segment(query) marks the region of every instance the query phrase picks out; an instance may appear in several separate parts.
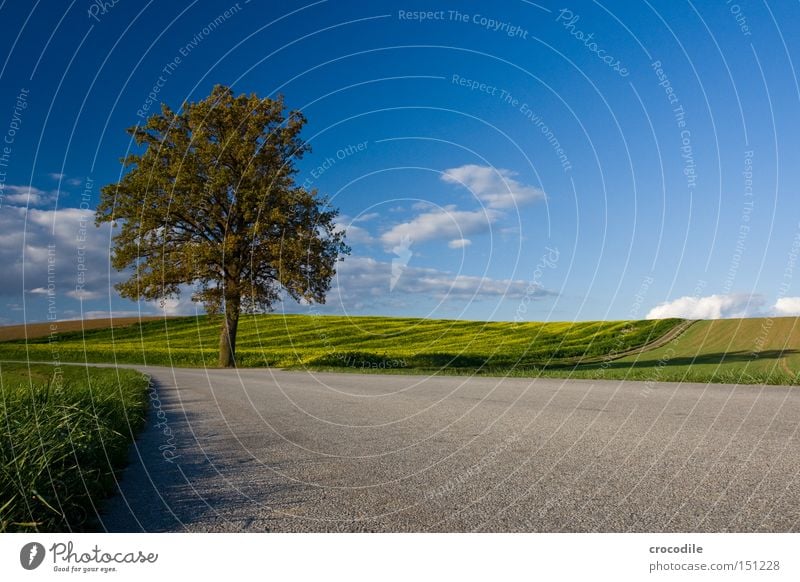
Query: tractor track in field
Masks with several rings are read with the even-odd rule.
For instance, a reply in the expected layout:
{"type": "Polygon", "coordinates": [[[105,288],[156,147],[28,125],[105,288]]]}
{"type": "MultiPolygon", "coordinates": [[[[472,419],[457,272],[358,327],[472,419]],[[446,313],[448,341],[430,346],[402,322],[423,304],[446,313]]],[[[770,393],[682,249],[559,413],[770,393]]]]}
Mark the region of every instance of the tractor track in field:
{"type": "Polygon", "coordinates": [[[666,333],[652,341],[646,343],[626,350],[588,358],[579,357],[563,360],[564,363],[577,365],[597,363],[618,360],[627,357],[642,354],[661,347],[675,340],[682,335],[693,325],[700,320],[685,320],[669,330],[666,333]]]}

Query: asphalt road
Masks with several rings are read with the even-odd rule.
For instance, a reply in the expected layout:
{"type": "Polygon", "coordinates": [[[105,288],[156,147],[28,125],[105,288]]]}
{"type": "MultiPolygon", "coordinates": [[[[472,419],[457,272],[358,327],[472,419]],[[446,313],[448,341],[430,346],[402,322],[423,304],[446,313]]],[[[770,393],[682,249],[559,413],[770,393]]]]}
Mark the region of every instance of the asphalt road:
{"type": "Polygon", "coordinates": [[[265,370],[208,370],[147,368],[155,383],[150,418],[120,482],[120,493],[103,509],[102,522],[107,531],[524,531],[528,532],[639,531],[800,531],[800,388],[575,380],[438,377],[288,372],[265,370]]]}

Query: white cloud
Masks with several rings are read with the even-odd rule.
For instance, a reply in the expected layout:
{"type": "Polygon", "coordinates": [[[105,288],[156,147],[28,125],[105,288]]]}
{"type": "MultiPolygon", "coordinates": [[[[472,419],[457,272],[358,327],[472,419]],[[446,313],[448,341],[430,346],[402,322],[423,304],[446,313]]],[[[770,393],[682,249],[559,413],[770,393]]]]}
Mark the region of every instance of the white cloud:
{"type": "Polygon", "coordinates": [[[746,317],[757,315],[764,301],[759,295],[737,294],[730,294],[724,295],[716,294],[703,297],[688,296],[679,298],[672,301],[663,303],[651,309],[646,315],[647,319],[681,318],[690,319],[716,319],[746,317]]]}
{"type": "Polygon", "coordinates": [[[371,213],[367,213],[361,214],[352,220],[353,223],[367,222],[380,217],[380,214],[376,212],[371,213]]]}
{"type": "Polygon", "coordinates": [[[444,239],[448,240],[461,239],[468,235],[478,234],[489,230],[491,226],[500,216],[498,212],[491,210],[481,210],[471,211],[459,210],[452,206],[436,209],[418,215],[408,222],[397,224],[381,236],[381,241],[388,247],[396,246],[404,240],[409,240],[413,243],[419,243],[430,240],[439,239],[444,239]]]}
{"type": "Polygon", "coordinates": [[[360,244],[372,244],[374,240],[370,233],[365,229],[351,223],[346,229],[346,242],[360,244]]]}
{"type": "MultiPolygon", "coordinates": [[[[87,320],[96,319],[120,318],[141,317],[139,316],[146,317],[151,314],[134,310],[116,310],[112,311],[102,310],[91,310],[83,313],[83,319],[87,320]]],[[[76,318],[80,318],[80,314],[76,314],[76,318]]]]}
{"type": "Polygon", "coordinates": [[[462,210],[453,205],[441,207],[426,201],[415,202],[411,207],[420,213],[409,221],[397,224],[381,235],[381,241],[388,248],[398,245],[402,240],[411,240],[413,244],[433,240],[447,240],[449,248],[462,248],[472,243],[467,237],[489,231],[492,226],[504,217],[507,209],[544,198],[544,193],[539,189],[522,183],[515,179],[516,173],[510,170],[471,164],[448,169],[442,174],[442,180],[449,183],[462,185],[470,190],[477,199],[484,203],[485,207],[479,210],[462,210]]]}
{"type": "Polygon", "coordinates": [[[368,299],[371,307],[382,301],[407,294],[416,297],[428,297],[437,299],[462,300],[512,299],[519,300],[526,296],[537,298],[554,295],[539,285],[532,285],[527,281],[515,279],[493,279],[488,277],[457,274],[430,268],[406,267],[392,286],[392,263],[379,261],[369,257],[348,257],[339,266],[334,288],[329,294],[330,302],[340,301],[345,308],[368,299]]]}
{"type": "Polygon", "coordinates": [[[167,299],[162,302],[158,301],[148,302],[153,305],[157,314],[162,314],[166,316],[197,315],[205,313],[202,303],[195,302],[191,300],[193,292],[191,286],[186,285],[182,285],[179,297],[167,299]]]}
{"type": "Polygon", "coordinates": [[[774,314],[781,316],[800,316],[800,297],[782,297],[777,300],[773,307],[774,314]]]}
{"type": "Polygon", "coordinates": [[[32,186],[28,186],[6,185],[5,190],[6,194],[3,198],[4,204],[17,205],[41,206],[52,203],[56,198],[57,192],[55,191],[47,192],[32,186]]]}
{"type": "Polygon", "coordinates": [[[463,166],[446,170],[441,177],[445,182],[462,185],[469,189],[475,196],[490,208],[497,209],[507,209],[545,198],[545,194],[541,189],[522,183],[515,179],[518,173],[505,169],[469,164],[463,166]]]}
{"type": "Polygon", "coordinates": [[[354,224],[360,220],[352,219],[344,214],[336,218],[335,230],[338,232],[346,232],[345,242],[352,244],[370,244],[374,243],[374,239],[367,229],[354,224]]]}
{"type": "MultiPolygon", "coordinates": [[[[57,296],[74,299],[78,296],[76,289],[80,272],[85,280],[82,298],[87,299],[108,296],[109,285],[122,278],[112,269],[112,280],[109,282],[109,224],[96,228],[94,222],[94,212],[75,208],[63,208],[56,211],[50,210],[28,209],[16,206],[3,206],[0,216],[0,263],[3,267],[3,275],[0,279],[0,296],[22,297],[23,284],[30,294],[41,296],[48,288],[48,276],[54,284],[57,296]],[[78,240],[85,235],[85,241],[78,240]],[[79,259],[79,249],[83,254],[79,259]]],[[[59,309],[66,308],[59,302],[59,309]]]]}
{"type": "Polygon", "coordinates": [[[472,240],[462,238],[452,240],[448,243],[448,247],[452,249],[459,249],[464,248],[472,244],[472,240]]]}
{"type": "Polygon", "coordinates": [[[47,175],[54,180],[66,182],[69,186],[81,186],[84,182],[78,178],[71,178],[63,173],[54,172],[47,175]]]}
{"type": "Polygon", "coordinates": [[[81,289],[73,289],[65,293],[67,296],[74,299],[86,301],[103,298],[108,296],[108,291],[106,290],[101,291],[100,289],[91,290],[85,288],[81,289]]]}

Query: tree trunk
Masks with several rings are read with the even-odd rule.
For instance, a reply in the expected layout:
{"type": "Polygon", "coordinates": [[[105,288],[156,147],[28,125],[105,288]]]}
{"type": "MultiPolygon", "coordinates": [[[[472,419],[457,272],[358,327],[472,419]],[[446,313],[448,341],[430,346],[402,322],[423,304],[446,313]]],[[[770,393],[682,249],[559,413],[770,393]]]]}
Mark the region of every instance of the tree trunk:
{"type": "Polygon", "coordinates": [[[224,309],[225,313],[220,338],[220,344],[219,367],[232,368],[236,367],[235,351],[236,349],[236,339],[240,309],[240,298],[236,295],[232,294],[226,298],[224,309]]]}

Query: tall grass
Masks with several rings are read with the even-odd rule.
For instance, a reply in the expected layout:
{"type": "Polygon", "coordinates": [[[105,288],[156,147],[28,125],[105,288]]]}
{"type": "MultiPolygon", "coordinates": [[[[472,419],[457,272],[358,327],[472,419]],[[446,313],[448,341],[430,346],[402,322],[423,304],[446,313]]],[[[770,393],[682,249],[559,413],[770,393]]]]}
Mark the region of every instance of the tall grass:
{"type": "Polygon", "coordinates": [[[91,528],[100,501],[114,491],[116,472],[124,466],[129,444],[145,419],[148,379],[133,370],[71,367],[4,365],[0,368],[0,531],[78,531],[91,528]]]}

